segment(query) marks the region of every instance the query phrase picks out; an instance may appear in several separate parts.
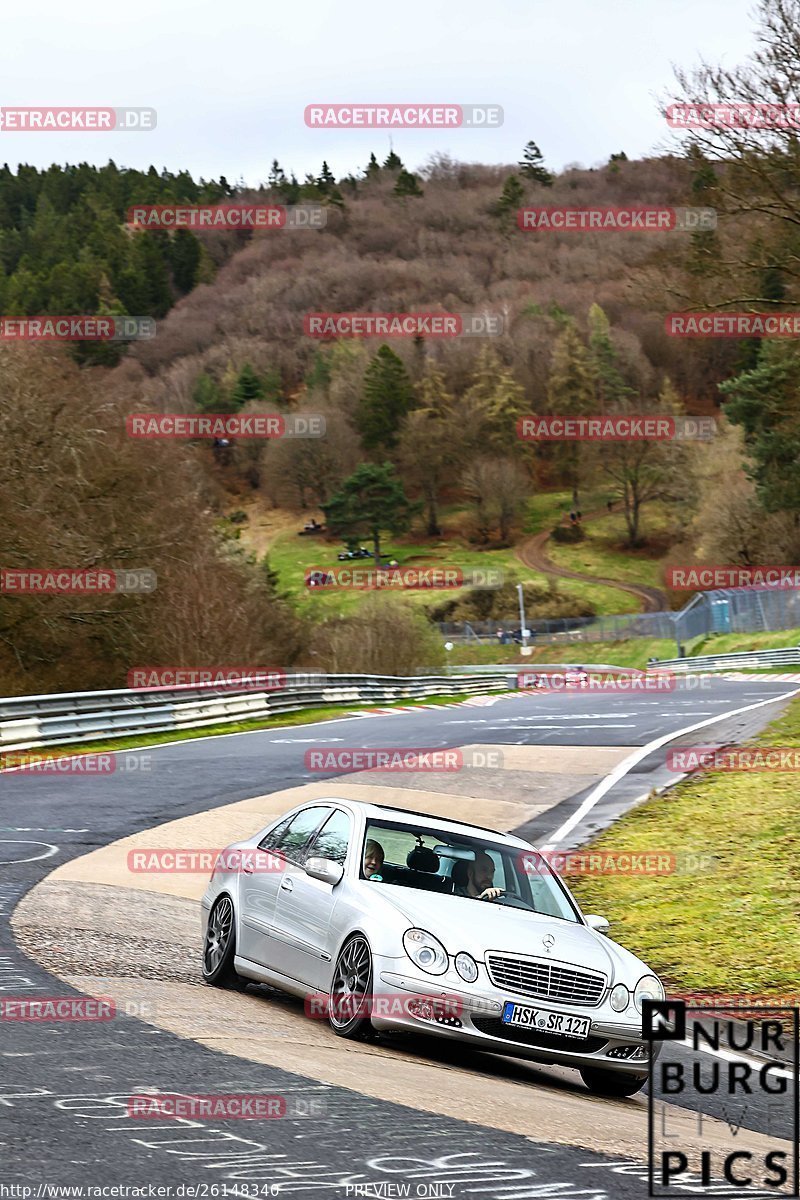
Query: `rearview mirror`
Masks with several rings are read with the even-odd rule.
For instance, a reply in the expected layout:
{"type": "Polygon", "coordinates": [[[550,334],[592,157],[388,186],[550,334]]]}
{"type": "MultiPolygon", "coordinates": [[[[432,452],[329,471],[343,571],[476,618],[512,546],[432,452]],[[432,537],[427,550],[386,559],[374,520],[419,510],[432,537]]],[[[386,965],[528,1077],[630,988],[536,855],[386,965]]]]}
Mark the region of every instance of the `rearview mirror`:
{"type": "Polygon", "coordinates": [[[593,914],[591,915],[585,915],[584,919],[588,927],[595,931],[603,934],[607,933],[610,927],[609,921],[603,916],[593,914]]]}
{"type": "Polygon", "coordinates": [[[305,873],[310,877],[334,886],[339,883],[344,873],[343,865],[322,857],[310,857],[305,864],[305,873]]]}

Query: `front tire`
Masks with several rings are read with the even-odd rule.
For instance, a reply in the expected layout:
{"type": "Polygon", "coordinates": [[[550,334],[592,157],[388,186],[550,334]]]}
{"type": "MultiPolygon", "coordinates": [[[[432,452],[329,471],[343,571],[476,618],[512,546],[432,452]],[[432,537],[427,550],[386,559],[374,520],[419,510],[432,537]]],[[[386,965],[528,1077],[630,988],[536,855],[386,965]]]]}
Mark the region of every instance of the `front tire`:
{"type": "Polygon", "coordinates": [[[337,958],[333,973],[329,998],[328,1020],[330,1027],[337,1036],[353,1040],[365,1040],[373,1036],[374,1032],[369,1014],[371,1005],[373,972],[371,950],[365,937],[359,933],[349,939],[342,948],[337,958]]]}
{"type": "Polygon", "coordinates": [[[214,905],[209,915],[202,960],[202,974],[205,983],[211,986],[240,990],[245,990],[248,981],[236,973],[234,965],[236,944],[234,907],[229,896],[221,896],[214,905]]]}
{"type": "Polygon", "coordinates": [[[588,1089],[594,1093],[608,1097],[616,1097],[620,1098],[633,1096],[643,1088],[647,1081],[647,1076],[631,1076],[605,1070],[599,1068],[587,1067],[581,1069],[581,1075],[588,1089]]]}

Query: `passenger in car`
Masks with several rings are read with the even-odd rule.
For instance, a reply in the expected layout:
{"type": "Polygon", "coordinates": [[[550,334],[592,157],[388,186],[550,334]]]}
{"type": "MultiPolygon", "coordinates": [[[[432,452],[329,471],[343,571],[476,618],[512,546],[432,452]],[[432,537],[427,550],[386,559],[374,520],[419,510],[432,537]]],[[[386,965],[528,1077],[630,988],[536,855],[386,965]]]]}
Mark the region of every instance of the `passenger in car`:
{"type": "Polygon", "coordinates": [[[459,861],[454,865],[452,876],[454,881],[453,894],[465,897],[477,898],[483,900],[493,900],[503,894],[504,889],[493,886],[494,882],[495,865],[490,855],[486,851],[478,850],[473,861],[459,861]]]}
{"type": "Polygon", "coordinates": [[[364,875],[367,879],[373,876],[379,876],[383,867],[385,856],[384,850],[382,846],[378,841],[369,839],[365,845],[363,868],[364,875]]]}

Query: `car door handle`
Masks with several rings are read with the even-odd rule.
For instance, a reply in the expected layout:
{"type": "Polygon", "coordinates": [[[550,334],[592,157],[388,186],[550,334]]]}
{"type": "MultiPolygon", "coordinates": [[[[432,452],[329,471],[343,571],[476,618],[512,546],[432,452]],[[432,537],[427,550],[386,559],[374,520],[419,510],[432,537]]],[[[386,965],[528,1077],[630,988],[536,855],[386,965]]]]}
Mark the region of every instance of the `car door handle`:
{"type": "Polygon", "coordinates": [[[291,878],[285,875],[282,880],[280,885],[281,889],[286,890],[290,892],[293,890],[293,883],[291,878]]]}

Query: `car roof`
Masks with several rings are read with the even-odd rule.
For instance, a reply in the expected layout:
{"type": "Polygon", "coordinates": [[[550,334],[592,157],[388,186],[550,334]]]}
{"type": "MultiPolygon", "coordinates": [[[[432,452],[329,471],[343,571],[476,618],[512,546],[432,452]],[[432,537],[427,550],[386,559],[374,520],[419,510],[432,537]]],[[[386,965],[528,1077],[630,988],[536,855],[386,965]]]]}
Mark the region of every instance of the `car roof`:
{"type": "Polygon", "coordinates": [[[461,821],[457,821],[430,813],[390,806],[381,805],[350,799],[332,797],[316,798],[312,804],[336,803],[359,811],[369,818],[377,820],[388,820],[413,826],[417,826],[423,821],[428,824],[454,832],[462,832],[467,835],[479,833],[517,845],[528,846],[526,842],[512,834],[503,832],[487,827],[461,821]]]}

